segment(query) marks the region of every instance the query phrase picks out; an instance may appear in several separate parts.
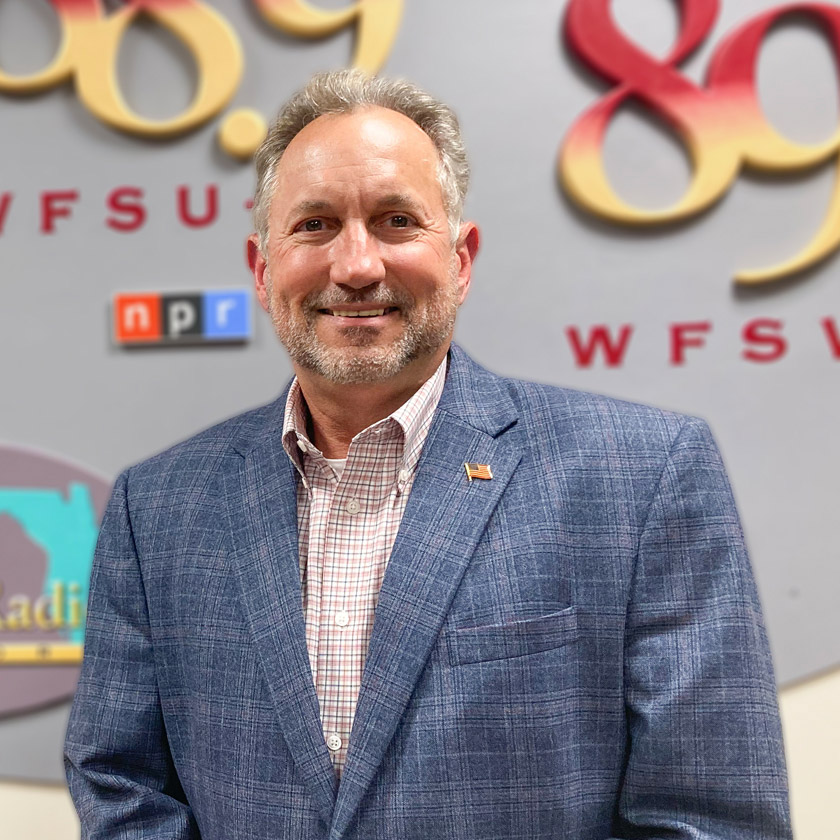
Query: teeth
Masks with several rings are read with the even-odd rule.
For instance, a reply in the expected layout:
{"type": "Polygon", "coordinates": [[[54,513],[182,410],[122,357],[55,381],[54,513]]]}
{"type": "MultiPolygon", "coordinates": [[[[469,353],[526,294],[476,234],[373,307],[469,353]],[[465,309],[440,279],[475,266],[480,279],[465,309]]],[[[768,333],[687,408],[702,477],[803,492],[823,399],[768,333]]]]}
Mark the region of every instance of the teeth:
{"type": "Polygon", "coordinates": [[[330,310],[331,314],[335,316],[346,317],[371,317],[384,315],[385,311],[384,309],[374,309],[372,310],[355,311],[347,310],[330,310]]]}

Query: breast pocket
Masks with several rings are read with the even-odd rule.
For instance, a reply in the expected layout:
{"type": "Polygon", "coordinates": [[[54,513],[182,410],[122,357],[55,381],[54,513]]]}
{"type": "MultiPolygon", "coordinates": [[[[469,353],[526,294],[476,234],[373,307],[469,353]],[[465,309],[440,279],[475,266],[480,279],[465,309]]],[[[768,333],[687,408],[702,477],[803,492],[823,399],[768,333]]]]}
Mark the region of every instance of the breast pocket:
{"type": "Polygon", "coordinates": [[[572,606],[561,611],[538,617],[496,625],[487,625],[450,630],[446,635],[446,644],[450,665],[459,665],[520,657],[561,647],[578,639],[578,615],[576,606],[572,606]]]}

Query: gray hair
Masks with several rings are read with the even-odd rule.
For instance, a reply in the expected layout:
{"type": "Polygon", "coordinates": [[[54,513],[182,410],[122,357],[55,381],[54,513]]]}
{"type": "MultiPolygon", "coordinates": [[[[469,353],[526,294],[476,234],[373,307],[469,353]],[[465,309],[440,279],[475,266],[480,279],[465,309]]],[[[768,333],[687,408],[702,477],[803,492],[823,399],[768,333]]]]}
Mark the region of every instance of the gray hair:
{"type": "Polygon", "coordinates": [[[263,254],[267,246],[269,209],[276,184],[276,172],[279,161],[294,137],[307,125],[322,115],[350,113],[366,106],[378,106],[395,111],[409,118],[419,126],[433,142],[438,154],[438,176],[453,243],[457,238],[462,218],[464,201],[469,183],[469,166],[457,118],[452,109],[407,80],[369,76],[358,70],[340,70],[316,75],[284,105],[255,156],[257,183],[253,211],[253,220],[263,254]]]}

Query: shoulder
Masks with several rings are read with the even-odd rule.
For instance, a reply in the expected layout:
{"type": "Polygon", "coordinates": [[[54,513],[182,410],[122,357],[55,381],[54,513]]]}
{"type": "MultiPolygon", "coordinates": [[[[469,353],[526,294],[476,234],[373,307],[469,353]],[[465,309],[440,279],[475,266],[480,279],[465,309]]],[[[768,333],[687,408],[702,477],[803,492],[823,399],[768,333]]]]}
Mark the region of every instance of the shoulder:
{"type": "Polygon", "coordinates": [[[597,452],[612,450],[665,453],[691,439],[701,440],[711,444],[711,435],[705,421],[699,418],[645,404],[632,402],[594,393],[516,379],[505,378],[500,381],[516,406],[520,424],[529,438],[539,444],[553,443],[563,449],[597,452]]]}
{"type": "Polygon", "coordinates": [[[627,401],[599,394],[496,375],[477,364],[459,347],[453,344],[450,374],[454,374],[450,398],[446,403],[446,409],[487,430],[516,428],[532,445],[554,451],[571,449],[583,453],[602,453],[616,450],[665,453],[687,441],[699,439],[713,447],[708,427],[702,419],[649,405],[627,401]]]}
{"type": "Polygon", "coordinates": [[[613,507],[627,501],[634,529],[646,521],[651,510],[686,521],[705,521],[713,515],[730,522],[735,534],[739,528],[726,469],[707,423],[702,419],[648,405],[629,402],[597,394],[515,380],[504,381],[519,410],[518,424],[524,439],[528,465],[577,514],[579,521],[609,520],[613,507]],[[660,507],[653,507],[656,499],[661,499],[660,507]]]}
{"type": "Polygon", "coordinates": [[[262,437],[273,434],[281,435],[285,394],[271,403],[236,415],[210,427],[128,468],[123,474],[133,494],[147,492],[171,494],[206,487],[232,463],[238,464],[242,456],[262,437]]]}
{"type": "Polygon", "coordinates": [[[650,405],[627,401],[595,393],[507,378],[505,384],[518,407],[525,422],[536,427],[556,428],[560,424],[568,430],[591,436],[610,437],[617,435],[672,439],[687,425],[704,425],[704,420],[650,405]]]}

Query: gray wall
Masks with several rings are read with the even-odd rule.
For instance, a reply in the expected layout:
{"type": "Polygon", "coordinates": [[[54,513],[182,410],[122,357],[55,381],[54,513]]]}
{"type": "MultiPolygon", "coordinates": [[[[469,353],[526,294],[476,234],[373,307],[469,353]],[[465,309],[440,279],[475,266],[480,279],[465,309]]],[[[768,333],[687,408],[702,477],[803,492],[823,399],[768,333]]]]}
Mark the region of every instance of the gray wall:
{"type": "MultiPolygon", "coordinates": [[[[558,188],[554,167],[558,146],[575,119],[609,89],[567,54],[558,35],[565,1],[407,0],[404,20],[385,72],[410,77],[453,105],[462,119],[475,174],[467,210],[485,235],[470,298],[461,313],[457,338],[478,361],[497,372],[616,395],[703,416],[711,422],[728,464],[750,545],[781,682],[795,680],[840,662],[840,575],[836,548],[838,360],[833,358],[819,320],[839,315],[836,257],[798,278],[762,289],[737,291],[730,280],[737,269],[779,262],[800,249],[822,221],[837,170],[836,162],[790,178],[742,175],[721,203],[689,223],[657,229],[628,229],[599,221],[575,208],[558,188]],[[623,366],[580,368],[574,362],[564,328],[626,324],[635,328],[623,366]],[[743,359],[743,323],[757,317],[781,319],[789,349],[783,359],[763,366],[743,359]],[[683,367],[669,364],[668,326],[675,321],[712,321],[705,348],[689,350],[683,367]]],[[[152,143],[117,133],[94,120],[80,104],[70,84],[31,98],[0,95],[1,190],[15,194],[0,239],[2,302],[0,306],[0,442],[44,449],[107,476],[219,419],[275,397],[291,372],[266,318],[258,317],[254,340],[246,346],[126,352],[110,343],[109,299],[115,291],[211,289],[249,284],[242,243],[251,229],[244,203],[253,189],[251,168],[227,157],[216,145],[217,120],[181,139],[152,143]],[[142,187],[149,220],[138,233],[121,234],[106,227],[106,195],[121,184],[142,187]],[[191,185],[198,211],[209,183],[220,187],[220,218],[205,229],[187,229],[176,220],[176,188],[191,185]],[[52,236],[39,233],[39,193],[52,189],[78,189],[81,199],[52,236]]],[[[805,20],[774,28],[762,51],[758,71],[761,100],[772,123],[801,142],[829,137],[837,124],[838,72],[827,39],[805,20]]],[[[320,41],[301,41],[271,30],[244,0],[214,0],[247,47],[245,78],[230,107],[254,107],[268,115],[315,70],[347,65],[353,50],[351,30],[320,41]]],[[[661,206],[680,198],[691,168],[681,143],[641,107],[627,107],[610,126],[605,149],[609,173],[623,196],[642,206],[661,206]]],[[[120,71],[128,100],[147,116],[164,117],[184,108],[194,84],[190,61],[173,38],[145,25],[133,27],[120,52],[120,71]]],[[[47,58],[58,34],[45,1],[6,0],[0,6],[0,62],[10,73],[36,70],[47,58]]],[[[677,34],[676,5],[664,0],[616,0],[615,15],[632,39],[659,56],[666,53],[677,34]]],[[[778,4],[752,0],[726,0],[712,35],[681,71],[699,84],[714,46],[737,24],[778,4]]],[[[0,722],[0,753],[25,737],[59,737],[67,711],[60,707],[23,720],[0,722]]]]}

